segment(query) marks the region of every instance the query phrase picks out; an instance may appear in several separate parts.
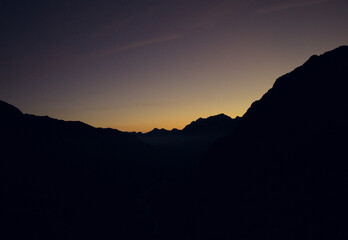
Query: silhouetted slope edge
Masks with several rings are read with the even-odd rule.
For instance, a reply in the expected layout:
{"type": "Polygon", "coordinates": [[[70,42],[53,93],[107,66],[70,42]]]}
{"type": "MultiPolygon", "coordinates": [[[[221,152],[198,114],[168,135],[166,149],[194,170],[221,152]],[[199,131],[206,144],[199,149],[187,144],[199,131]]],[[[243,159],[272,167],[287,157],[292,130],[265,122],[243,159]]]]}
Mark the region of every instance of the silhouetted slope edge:
{"type": "Polygon", "coordinates": [[[18,109],[4,102],[0,102],[0,129],[1,167],[0,172],[1,182],[2,204],[0,210],[3,224],[0,233],[0,239],[75,239],[80,238],[91,239],[129,236],[133,234],[129,229],[138,229],[145,222],[136,220],[136,215],[144,212],[137,199],[142,192],[161,181],[163,173],[160,169],[158,155],[146,144],[141,141],[135,136],[115,130],[95,128],[81,122],[68,122],[47,117],[40,117],[21,113],[18,109]]]}
{"type": "Polygon", "coordinates": [[[24,114],[16,108],[4,102],[0,102],[0,141],[1,163],[0,174],[2,199],[3,203],[0,208],[1,218],[5,223],[0,233],[0,239],[100,239],[140,239],[168,239],[174,236],[186,236],[192,232],[192,228],[187,229],[187,224],[191,224],[192,189],[189,180],[195,165],[191,155],[164,147],[153,147],[141,141],[138,136],[112,129],[95,128],[81,122],[57,120],[49,117],[24,114]]]}
{"type": "MultiPolygon", "coordinates": [[[[25,114],[7,103],[0,101],[0,142],[1,162],[0,174],[2,201],[0,208],[2,224],[0,239],[185,239],[190,238],[198,239],[348,239],[348,165],[347,161],[348,129],[347,91],[348,73],[348,46],[343,46],[319,56],[313,56],[302,66],[279,78],[268,92],[251,106],[242,118],[234,119],[220,115],[208,119],[216,119],[205,126],[206,119],[198,120],[187,126],[187,134],[177,129],[176,134],[200,139],[208,135],[211,142],[211,132],[226,135],[215,143],[201,163],[201,168],[193,188],[190,179],[197,165],[191,156],[172,149],[149,146],[133,134],[123,133],[116,130],[95,128],[80,122],[70,122],[25,114]],[[220,128],[225,122],[234,129],[220,128]]],[[[164,135],[171,131],[155,130],[164,135]]],[[[202,152],[202,144],[198,148],[202,152]]]]}
{"type": "Polygon", "coordinates": [[[199,186],[201,186],[200,205],[198,212],[202,214],[198,221],[197,228],[204,230],[198,233],[201,238],[223,239],[231,238],[286,239],[345,239],[348,235],[347,207],[348,195],[347,155],[348,113],[347,103],[348,77],[348,46],[343,46],[319,56],[312,56],[304,65],[277,79],[272,88],[258,101],[254,102],[242,118],[236,130],[231,135],[217,141],[205,159],[199,186]]]}
{"type": "Polygon", "coordinates": [[[154,129],[146,133],[138,133],[138,135],[143,136],[163,136],[176,134],[179,130],[175,129],[169,130],[163,128],[159,129],[158,128],[154,128],[154,129]]]}
{"type": "Polygon", "coordinates": [[[0,100],[1,117],[2,119],[7,118],[18,116],[22,114],[22,112],[20,110],[13,106],[5,102],[0,100]]]}
{"type": "Polygon", "coordinates": [[[118,130],[109,128],[96,128],[89,125],[85,123],[78,121],[67,121],[54,119],[47,116],[37,116],[30,114],[23,114],[20,110],[13,106],[5,102],[0,101],[0,105],[1,123],[7,120],[7,125],[2,124],[1,127],[5,129],[9,129],[13,126],[15,128],[19,127],[28,128],[27,131],[32,131],[33,134],[41,134],[50,135],[50,137],[58,137],[64,135],[68,137],[74,137],[78,138],[87,137],[90,135],[90,137],[94,137],[98,135],[103,135],[103,137],[111,137],[123,141],[124,143],[128,141],[141,145],[141,144],[146,145],[140,141],[137,137],[127,133],[124,133],[118,130]],[[9,121],[14,120],[21,121],[21,126],[16,126],[17,122],[9,121]]]}
{"type": "Polygon", "coordinates": [[[231,133],[236,127],[240,119],[239,116],[233,119],[223,114],[218,114],[220,115],[211,116],[207,118],[200,118],[192,122],[186,126],[181,130],[175,129],[169,130],[156,128],[151,131],[144,134],[140,133],[135,133],[140,139],[149,144],[155,146],[164,146],[178,148],[185,150],[184,154],[199,153],[199,155],[205,152],[209,145],[219,138],[227,135],[231,133]]]}
{"type": "Polygon", "coordinates": [[[160,129],[156,128],[146,133],[137,133],[138,135],[151,136],[169,135],[188,134],[195,135],[210,134],[214,134],[218,132],[224,132],[224,133],[228,132],[235,127],[236,123],[239,119],[239,116],[234,119],[226,115],[221,113],[221,114],[216,115],[205,118],[200,118],[194,121],[187,125],[181,130],[174,128],[172,130],[168,130],[163,128],[160,129]]]}
{"type": "Polygon", "coordinates": [[[224,114],[218,114],[220,115],[211,116],[205,119],[204,118],[200,118],[195,121],[192,122],[188,125],[183,128],[182,132],[185,134],[207,134],[223,132],[223,133],[230,132],[234,129],[239,119],[239,116],[234,119],[224,114]]]}

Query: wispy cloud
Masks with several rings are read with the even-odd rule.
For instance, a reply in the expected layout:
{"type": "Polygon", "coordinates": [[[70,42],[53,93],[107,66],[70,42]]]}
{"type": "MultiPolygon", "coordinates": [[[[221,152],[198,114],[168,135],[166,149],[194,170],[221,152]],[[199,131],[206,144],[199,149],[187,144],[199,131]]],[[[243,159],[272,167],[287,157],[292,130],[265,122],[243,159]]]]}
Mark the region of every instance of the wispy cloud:
{"type": "MultiPolygon", "coordinates": [[[[121,45],[115,41],[115,47],[106,47],[86,53],[84,57],[90,59],[107,56],[132,49],[139,48],[184,37],[195,31],[203,31],[217,25],[219,21],[227,15],[231,14],[239,8],[241,4],[237,4],[235,1],[225,0],[221,0],[207,4],[203,4],[198,7],[192,8],[192,12],[187,10],[180,13],[180,18],[178,18],[176,13],[167,12],[169,5],[165,2],[150,7],[142,12],[131,14],[126,18],[109,24],[100,29],[97,33],[93,34],[94,39],[103,39],[114,35],[127,28],[132,28],[132,24],[138,23],[138,22],[150,19],[154,21],[159,21],[155,16],[161,16],[165,12],[169,14],[161,18],[165,22],[157,28],[156,32],[153,33],[153,37],[145,38],[142,35],[134,36],[134,40],[125,45],[121,45]]],[[[149,29],[150,33],[153,29],[149,29]]]]}
{"type": "Polygon", "coordinates": [[[314,5],[326,2],[328,2],[331,0],[307,0],[303,1],[284,1],[280,3],[265,7],[260,8],[255,12],[258,14],[263,14],[275,12],[289,9],[301,7],[306,6],[314,5]]]}
{"type": "Polygon", "coordinates": [[[93,58],[97,57],[101,57],[119,53],[120,52],[136,48],[138,48],[163,42],[164,42],[180,38],[182,34],[170,34],[172,35],[168,35],[156,37],[139,41],[136,41],[122,46],[110,48],[103,49],[90,53],[89,56],[93,58]]]}

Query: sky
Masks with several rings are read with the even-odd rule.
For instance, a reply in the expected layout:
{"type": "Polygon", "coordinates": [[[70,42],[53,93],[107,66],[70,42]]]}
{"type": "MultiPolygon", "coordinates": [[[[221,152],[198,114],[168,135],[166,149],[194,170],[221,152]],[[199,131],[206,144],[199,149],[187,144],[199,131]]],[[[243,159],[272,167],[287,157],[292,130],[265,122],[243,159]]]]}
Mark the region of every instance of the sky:
{"type": "Polygon", "coordinates": [[[271,87],[277,78],[301,65],[312,55],[322,53],[348,43],[348,0],[177,0],[73,1],[28,1],[2,0],[0,6],[0,99],[14,105],[24,112],[66,120],[79,120],[96,127],[110,127],[125,131],[149,131],[154,128],[181,129],[195,119],[223,113],[232,117],[242,116],[253,101],[257,100],[271,87]]]}

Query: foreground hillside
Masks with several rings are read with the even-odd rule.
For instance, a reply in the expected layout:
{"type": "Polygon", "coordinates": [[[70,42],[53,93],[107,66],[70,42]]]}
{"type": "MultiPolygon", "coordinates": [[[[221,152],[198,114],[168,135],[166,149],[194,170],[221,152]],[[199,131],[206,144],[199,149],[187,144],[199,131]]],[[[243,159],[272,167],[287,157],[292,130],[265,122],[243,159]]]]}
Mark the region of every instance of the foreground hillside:
{"type": "Polygon", "coordinates": [[[200,218],[197,228],[202,229],[200,238],[224,239],[346,239],[348,235],[348,173],[348,157],[347,153],[348,119],[347,97],[348,83],[348,46],[343,46],[319,56],[312,56],[304,65],[277,79],[274,85],[260,100],[253,103],[243,117],[237,129],[230,135],[218,141],[212,148],[205,160],[205,166],[201,178],[201,205],[198,211],[200,218]]]}
{"type": "MultiPolygon", "coordinates": [[[[192,224],[191,204],[193,199],[191,181],[199,156],[206,151],[206,145],[218,137],[230,133],[225,131],[235,122],[227,116],[219,116],[193,122],[194,137],[187,141],[186,135],[180,133],[179,142],[184,145],[184,149],[169,145],[164,141],[157,145],[145,143],[142,135],[122,132],[112,129],[95,128],[81,122],[71,122],[25,114],[15,107],[0,100],[0,108],[1,184],[4,205],[1,206],[2,218],[6,224],[0,233],[1,238],[8,239],[28,238],[33,239],[71,239],[82,238],[86,239],[105,238],[150,238],[157,237],[166,238],[187,235],[186,224],[192,224]]],[[[152,134],[155,138],[160,136],[152,134]]]]}
{"type": "Polygon", "coordinates": [[[136,210],[136,196],[145,189],[149,188],[160,180],[156,167],[157,157],[148,146],[135,137],[112,129],[97,129],[80,122],[67,122],[44,117],[39,117],[22,113],[12,106],[0,101],[1,156],[1,184],[2,198],[1,215],[4,224],[1,229],[1,239],[64,239],[95,238],[113,236],[122,236],[125,230],[136,210]]]}

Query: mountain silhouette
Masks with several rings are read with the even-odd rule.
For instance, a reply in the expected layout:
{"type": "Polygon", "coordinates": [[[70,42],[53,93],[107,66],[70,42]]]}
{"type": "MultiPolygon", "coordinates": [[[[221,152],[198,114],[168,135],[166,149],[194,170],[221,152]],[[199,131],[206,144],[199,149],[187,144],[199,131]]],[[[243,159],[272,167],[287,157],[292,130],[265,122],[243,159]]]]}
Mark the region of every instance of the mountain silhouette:
{"type": "Polygon", "coordinates": [[[347,161],[348,129],[347,93],[348,81],[348,46],[343,46],[318,56],[312,56],[301,66],[277,79],[272,88],[259,100],[253,103],[243,117],[234,119],[222,114],[194,121],[181,130],[154,129],[148,133],[127,133],[112,129],[95,128],[79,121],[63,121],[44,116],[25,114],[10,104],[0,101],[0,175],[2,203],[0,207],[2,225],[0,231],[0,239],[216,239],[348,239],[348,165],[347,161]]]}
{"type": "MultiPolygon", "coordinates": [[[[132,236],[129,228],[136,228],[141,234],[146,222],[137,217],[139,213],[144,214],[143,208],[137,197],[160,182],[164,182],[163,175],[165,165],[157,166],[161,158],[155,151],[134,135],[111,129],[95,128],[84,123],[65,121],[25,114],[16,108],[0,100],[0,117],[1,177],[1,186],[2,198],[1,213],[2,225],[0,235],[0,239],[71,239],[82,238],[89,239],[132,236]]],[[[152,232],[152,227],[148,227],[148,231],[152,232]]]]}
{"type": "Polygon", "coordinates": [[[0,237],[4,239],[12,237],[16,239],[25,237],[38,239],[61,238],[73,239],[78,238],[93,239],[103,237],[152,239],[161,236],[162,239],[167,239],[171,236],[187,234],[186,226],[192,217],[190,211],[192,204],[191,176],[195,168],[199,157],[205,152],[206,146],[202,147],[202,141],[207,145],[220,136],[228,134],[235,123],[229,117],[221,115],[208,118],[209,124],[205,124],[206,118],[196,121],[202,124],[193,123],[192,133],[175,130],[170,131],[156,129],[148,134],[125,133],[114,129],[95,128],[82,122],[57,120],[49,117],[25,114],[10,104],[0,101],[1,190],[4,194],[3,200],[4,204],[1,208],[4,225],[0,237]],[[162,142],[161,146],[148,144],[141,140],[143,135],[150,137],[179,137],[179,141],[184,142],[185,148],[166,146],[166,142],[162,142]],[[161,224],[161,229],[156,231],[158,222],[161,224]]]}
{"type": "Polygon", "coordinates": [[[183,128],[182,132],[185,134],[197,135],[208,134],[212,134],[221,133],[225,134],[230,133],[233,131],[237,124],[240,118],[238,116],[234,119],[224,114],[220,114],[218,115],[212,116],[205,119],[204,118],[200,118],[195,121],[192,122],[188,125],[183,128]]]}
{"type": "Polygon", "coordinates": [[[198,135],[211,134],[222,133],[225,135],[229,133],[236,127],[236,123],[241,117],[237,117],[234,119],[224,114],[218,114],[218,115],[207,117],[209,118],[200,118],[194,121],[187,125],[181,130],[175,128],[171,130],[167,130],[163,128],[161,129],[155,128],[149,132],[143,134],[146,136],[150,136],[171,135],[188,134],[193,135],[198,135]]]}
{"type": "Polygon", "coordinates": [[[178,134],[180,131],[180,130],[173,128],[175,129],[169,130],[163,128],[159,129],[158,128],[154,128],[154,129],[146,133],[138,133],[138,135],[143,136],[141,135],[150,137],[157,136],[165,136],[178,134]]]}
{"type": "Polygon", "coordinates": [[[346,239],[348,235],[348,222],[346,217],[348,213],[348,174],[347,150],[348,118],[347,101],[348,77],[348,46],[343,46],[318,56],[313,56],[301,66],[277,79],[272,88],[258,101],[254,102],[244,115],[234,133],[217,141],[212,147],[204,160],[199,183],[200,191],[199,198],[200,206],[197,210],[198,219],[196,229],[201,229],[196,233],[199,239],[346,239]]]}
{"type": "Polygon", "coordinates": [[[240,117],[232,118],[223,114],[218,114],[220,115],[211,116],[207,118],[200,118],[192,122],[186,126],[182,130],[174,129],[170,130],[154,128],[152,131],[145,133],[137,133],[136,135],[142,140],[147,143],[151,145],[158,146],[167,146],[177,148],[184,151],[184,155],[188,154],[195,153],[199,152],[201,154],[203,153],[202,149],[205,149],[216,140],[221,137],[226,136],[234,130],[238,124],[240,117]]]}
{"type": "Polygon", "coordinates": [[[22,112],[20,110],[13,106],[5,102],[0,100],[1,120],[4,121],[8,121],[8,120],[17,118],[21,116],[22,112]]]}

